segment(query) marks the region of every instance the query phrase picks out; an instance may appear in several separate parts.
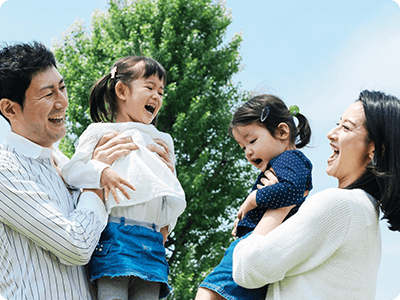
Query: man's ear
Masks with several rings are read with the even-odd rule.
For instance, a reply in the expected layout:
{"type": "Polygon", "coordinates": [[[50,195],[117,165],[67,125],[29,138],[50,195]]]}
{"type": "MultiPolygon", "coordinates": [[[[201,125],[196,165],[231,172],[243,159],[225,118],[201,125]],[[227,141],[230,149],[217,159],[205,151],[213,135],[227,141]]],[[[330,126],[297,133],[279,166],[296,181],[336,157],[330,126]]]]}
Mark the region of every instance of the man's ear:
{"type": "Polygon", "coordinates": [[[2,113],[10,122],[14,120],[19,112],[22,110],[20,105],[16,102],[12,101],[11,100],[6,98],[2,98],[0,101],[0,109],[2,113]]]}
{"type": "Polygon", "coordinates": [[[128,95],[129,89],[129,87],[120,81],[119,80],[115,86],[115,91],[117,98],[123,101],[126,101],[128,95]]]}
{"type": "Polygon", "coordinates": [[[285,140],[290,139],[290,130],[289,126],[286,123],[282,122],[276,127],[275,132],[276,137],[282,140],[285,140]]]}

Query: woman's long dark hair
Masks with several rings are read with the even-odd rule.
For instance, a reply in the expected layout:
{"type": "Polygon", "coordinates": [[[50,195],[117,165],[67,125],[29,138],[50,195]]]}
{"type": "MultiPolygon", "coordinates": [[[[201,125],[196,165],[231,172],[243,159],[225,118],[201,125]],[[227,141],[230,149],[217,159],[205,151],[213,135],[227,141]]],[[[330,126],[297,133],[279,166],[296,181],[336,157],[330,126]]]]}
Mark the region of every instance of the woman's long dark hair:
{"type": "Polygon", "coordinates": [[[286,123],[290,130],[290,143],[294,145],[299,149],[304,147],[309,143],[311,136],[311,128],[306,117],[300,113],[297,113],[295,117],[299,120],[297,127],[291,113],[283,101],[277,97],[272,95],[262,94],[264,95],[259,95],[252,98],[239,107],[234,114],[229,127],[229,132],[232,136],[232,130],[238,126],[243,126],[255,123],[265,127],[274,138],[276,135],[276,129],[281,122],[286,123]],[[263,123],[260,118],[267,105],[268,109],[268,114],[263,123]]]}
{"type": "Polygon", "coordinates": [[[366,143],[374,142],[375,147],[373,159],[367,166],[366,172],[346,189],[361,188],[377,199],[384,214],[383,218],[388,220],[389,228],[394,231],[400,231],[400,100],[393,96],[379,92],[366,90],[361,92],[358,101],[362,102],[365,111],[366,121],[364,125],[368,133],[366,143]]]}

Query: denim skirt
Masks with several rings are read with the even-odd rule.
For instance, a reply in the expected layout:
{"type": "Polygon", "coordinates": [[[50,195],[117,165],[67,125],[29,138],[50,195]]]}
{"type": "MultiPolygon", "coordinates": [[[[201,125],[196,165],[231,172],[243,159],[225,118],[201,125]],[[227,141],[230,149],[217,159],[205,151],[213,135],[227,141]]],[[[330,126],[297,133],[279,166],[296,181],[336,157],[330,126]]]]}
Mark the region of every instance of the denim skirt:
{"type": "Polygon", "coordinates": [[[169,267],[165,257],[165,249],[163,245],[163,238],[162,234],[154,229],[136,225],[128,225],[124,223],[124,217],[120,223],[109,222],[102,234],[99,242],[92,256],[90,263],[90,270],[91,280],[93,281],[101,277],[135,276],[147,281],[157,282],[161,282],[160,298],[164,298],[169,294],[171,289],[168,282],[169,267]]]}
{"type": "Polygon", "coordinates": [[[223,258],[220,263],[214,269],[205,279],[200,285],[200,287],[206,288],[211,290],[217,293],[223,297],[229,300],[265,300],[267,292],[267,285],[260,288],[254,289],[247,289],[238,285],[234,282],[232,274],[233,270],[232,262],[233,256],[233,252],[236,245],[243,239],[247,237],[250,233],[238,239],[232,243],[226,251],[223,258]]]}

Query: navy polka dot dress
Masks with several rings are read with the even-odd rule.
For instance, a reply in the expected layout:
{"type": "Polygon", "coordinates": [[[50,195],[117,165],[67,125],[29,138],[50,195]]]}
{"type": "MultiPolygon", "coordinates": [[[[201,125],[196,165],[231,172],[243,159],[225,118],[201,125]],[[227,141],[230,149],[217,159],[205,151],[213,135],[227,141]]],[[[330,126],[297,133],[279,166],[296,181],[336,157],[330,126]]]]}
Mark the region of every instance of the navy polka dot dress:
{"type": "MultiPolygon", "coordinates": [[[[298,209],[305,199],[304,192],[312,190],[312,181],[311,176],[312,168],[312,164],[308,158],[300,150],[288,150],[274,158],[268,164],[267,169],[273,168],[279,182],[273,185],[258,189],[256,193],[257,208],[250,210],[239,223],[237,229],[237,237],[243,236],[254,229],[267,209],[273,209],[295,205],[286,218],[292,216],[298,209]]],[[[264,176],[264,172],[261,172],[258,177],[251,191],[253,191],[257,189],[257,185],[264,176]]]]}

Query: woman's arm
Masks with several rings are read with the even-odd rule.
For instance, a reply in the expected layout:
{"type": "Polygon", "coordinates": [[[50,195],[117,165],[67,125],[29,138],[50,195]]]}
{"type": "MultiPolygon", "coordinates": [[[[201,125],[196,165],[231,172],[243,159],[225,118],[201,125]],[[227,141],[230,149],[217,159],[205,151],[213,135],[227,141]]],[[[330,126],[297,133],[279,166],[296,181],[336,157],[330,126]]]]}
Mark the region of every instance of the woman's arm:
{"type": "Polygon", "coordinates": [[[255,233],[237,244],[233,256],[233,276],[236,283],[247,288],[257,288],[281,280],[286,276],[292,276],[309,270],[319,265],[332,255],[342,244],[346,236],[351,216],[351,202],[345,191],[337,189],[329,189],[314,195],[304,202],[296,214],[265,236],[255,233]]]}

